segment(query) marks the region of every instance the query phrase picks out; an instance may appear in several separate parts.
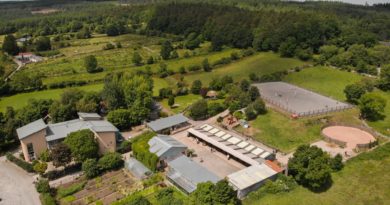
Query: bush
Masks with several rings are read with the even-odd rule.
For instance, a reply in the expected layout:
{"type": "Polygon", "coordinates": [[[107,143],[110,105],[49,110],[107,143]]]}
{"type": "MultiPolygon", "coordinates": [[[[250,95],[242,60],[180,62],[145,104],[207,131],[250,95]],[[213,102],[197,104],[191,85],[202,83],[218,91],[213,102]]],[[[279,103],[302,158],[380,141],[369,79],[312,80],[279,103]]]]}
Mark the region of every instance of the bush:
{"type": "Polygon", "coordinates": [[[86,159],[82,164],[82,170],[87,178],[93,178],[99,175],[100,174],[100,170],[98,165],[96,159],[86,159]]]}
{"type": "Polygon", "coordinates": [[[48,166],[46,162],[40,162],[36,163],[33,167],[34,171],[35,171],[40,174],[42,174],[40,175],[44,174],[48,166]]]}
{"type": "Polygon", "coordinates": [[[121,153],[122,154],[126,153],[131,151],[131,143],[132,145],[131,141],[126,140],[122,142],[119,146],[117,152],[121,153]]]}
{"type": "Polygon", "coordinates": [[[50,162],[52,160],[51,155],[49,150],[46,150],[40,154],[39,159],[40,160],[42,160],[44,162],[50,162]]]}
{"type": "Polygon", "coordinates": [[[86,181],[84,181],[82,182],[76,183],[66,188],[59,188],[57,191],[57,195],[59,198],[63,198],[67,196],[71,195],[82,190],[86,184],[86,181]]]}
{"type": "Polygon", "coordinates": [[[115,48],[115,45],[111,44],[112,43],[107,43],[104,47],[103,45],[103,50],[110,50],[115,48]]]}
{"type": "Polygon", "coordinates": [[[208,104],[208,112],[209,116],[213,116],[218,114],[219,113],[223,112],[225,109],[224,105],[220,103],[216,102],[212,102],[208,104]]]}
{"type": "Polygon", "coordinates": [[[109,113],[107,116],[107,120],[120,130],[124,130],[130,128],[131,126],[131,113],[129,110],[123,109],[118,109],[110,112],[109,113]]]}
{"type": "Polygon", "coordinates": [[[339,154],[337,154],[333,159],[332,157],[330,164],[331,162],[331,167],[333,171],[340,171],[343,167],[344,166],[342,160],[342,156],[339,154]]]}
{"type": "Polygon", "coordinates": [[[40,198],[42,205],[56,205],[55,199],[48,193],[44,193],[40,195],[40,198]]]}
{"type": "Polygon", "coordinates": [[[216,61],[212,64],[213,68],[215,66],[228,64],[231,63],[231,58],[224,57],[216,61]]]}
{"type": "Polygon", "coordinates": [[[35,187],[38,193],[48,193],[50,192],[50,188],[49,181],[46,179],[39,179],[38,182],[35,183],[35,187]]]}
{"type": "Polygon", "coordinates": [[[190,106],[189,111],[189,115],[195,120],[200,120],[204,119],[208,117],[208,105],[206,100],[200,100],[194,103],[194,104],[190,106]]]}
{"type": "Polygon", "coordinates": [[[107,170],[118,169],[122,167],[124,162],[122,159],[122,157],[119,153],[115,153],[115,152],[113,153],[107,153],[102,156],[98,161],[98,165],[100,169],[104,171],[107,170]]]}
{"type": "Polygon", "coordinates": [[[202,67],[198,65],[192,65],[188,67],[188,71],[193,72],[198,71],[202,69],[202,67]]]}
{"type": "Polygon", "coordinates": [[[10,153],[7,153],[6,156],[7,159],[23,169],[28,172],[33,173],[34,171],[32,164],[31,164],[16,157],[10,153]]]}
{"type": "Polygon", "coordinates": [[[143,180],[142,182],[144,187],[148,187],[158,183],[159,182],[163,181],[165,179],[160,175],[162,174],[155,174],[153,175],[147,179],[143,180]]]}

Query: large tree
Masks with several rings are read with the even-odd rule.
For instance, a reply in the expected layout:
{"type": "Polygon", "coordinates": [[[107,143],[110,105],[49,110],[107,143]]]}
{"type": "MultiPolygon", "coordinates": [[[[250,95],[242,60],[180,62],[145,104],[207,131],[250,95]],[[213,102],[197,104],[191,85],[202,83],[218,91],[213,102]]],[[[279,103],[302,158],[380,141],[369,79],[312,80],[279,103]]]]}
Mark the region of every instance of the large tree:
{"type": "Polygon", "coordinates": [[[383,97],[376,93],[365,93],[360,99],[359,106],[362,117],[366,119],[371,121],[375,121],[383,119],[385,115],[384,114],[384,110],[386,106],[386,101],[383,97]]]}
{"type": "Polygon", "coordinates": [[[366,89],[363,84],[355,83],[356,84],[347,85],[344,90],[344,92],[348,102],[355,104],[358,104],[360,97],[366,93],[366,89]]]}
{"type": "Polygon", "coordinates": [[[10,55],[16,55],[19,51],[19,49],[16,43],[16,40],[14,36],[10,34],[4,37],[3,45],[2,46],[2,50],[10,55]]]}
{"type": "Polygon", "coordinates": [[[331,159],[328,154],[324,152],[319,148],[315,146],[303,145],[298,147],[293,156],[289,161],[288,166],[289,174],[291,174],[298,183],[311,189],[316,190],[320,189],[324,187],[331,182],[331,174],[330,174],[332,170],[331,165],[331,159]]]}
{"type": "Polygon", "coordinates": [[[162,43],[162,44],[160,53],[161,57],[165,60],[169,59],[171,55],[171,53],[173,50],[173,49],[172,45],[170,41],[167,40],[162,43]]]}
{"type": "Polygon", "coordinates": [[[95,73],[100,71],[100,69],[98,67],[98,63],[96,57],[94,55],[90,55],[84,58],[84,64],[86,69],[88,73],[95,73]]]}
{"type": "Polygon", "coordinates": [[[37,38],[35,41],[35,49],[38,51],[44,51],[51,50],[51,43],[49,38],[45,36],[44,36],[37,38]]]}
{"type": "Polygon", "coordinates": [[[62,143],[59,143],[52,147],[51,151],[51,155],[53,163],[54,166],[57,167],[64,166],[71,162],[72,157],[71,156],[71,151],[68,146],[62,143]]]}
{"type": "Polygon", "coordinates": [[[129,129],[131,126],[131,113],[129,110],[125,109],[118,109],[116,110],[110,111],[108,115],[107,116],[107,120],[110,122],[119,129],[122,130],[129,129]]]}
{"type": "Polygon", "coordinates": [[[82,162],[87,159],[90,158],[97,158],[99,150],[98,144],[96,140],[95,139],[94,133],[88,129],[84,129],[86,130],[82,130],[70,133],[65,139],[64,142],[70,149],[73,157],[75,161],[82,162]]]}
{"type": "Polygon", "coordinates": [[[208,105],[206,100],[202,99],[203,100],[200,100],[191,105],[189,109],[189,114],[194,120],[198,120],[205,119],[208,115],[208,105]]]}

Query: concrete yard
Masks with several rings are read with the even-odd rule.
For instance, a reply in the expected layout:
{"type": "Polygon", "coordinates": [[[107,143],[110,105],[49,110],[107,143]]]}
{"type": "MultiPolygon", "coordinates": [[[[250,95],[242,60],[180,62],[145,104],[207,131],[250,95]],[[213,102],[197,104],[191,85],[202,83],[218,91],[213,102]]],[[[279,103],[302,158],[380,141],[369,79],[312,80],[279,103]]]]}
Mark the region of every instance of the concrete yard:
{"type": "Polygon", "coordinates": [[[212,152],[210,147],[201,143],[198,144],[194,138],[187,137],[187,131],[183,131],[172,135],[172,137],[184,144],[190,149],[194,150],[197,156],[192,158],[192,159],[218,176],[223,178],[230,174],[242,169],[246,167],[238,162],[232,159],[228,160],[226,156],[221,153],[216,151],[212,152]]]}
{"type": "Polygon", "coordinates": [[[269,82],[265,83],[252,84],[258,88],[262,97],[266,102],[278,107],[283,110],[296,115],[301,116],[307,116],[312,115],[323,114],[329,112],[339,111],[353,107],[346,103],[341,102],[330,98],[305,89],[283,82],[269,82]]]}
{"type": "Polygon", "coordinates": [[[36,190],[34,184],[33,185],[34,177],[28,174],[23,170],[11,162],[7,162],[5,156],[0,157],[0,199],[1,197],[0,205],[40,205],[39,195],[36,190]]]}

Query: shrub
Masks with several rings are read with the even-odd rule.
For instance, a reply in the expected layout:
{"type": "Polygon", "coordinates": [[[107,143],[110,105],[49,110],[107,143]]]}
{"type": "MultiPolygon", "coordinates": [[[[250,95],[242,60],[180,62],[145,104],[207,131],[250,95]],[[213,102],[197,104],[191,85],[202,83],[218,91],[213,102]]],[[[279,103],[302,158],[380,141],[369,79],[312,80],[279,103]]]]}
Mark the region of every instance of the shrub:
{"type": "Polygon", "coordinates": [[[206,100],[200,100],[194,103],[194,104],[190,106],[189,111],[189,115],[195,120],[199,120],[207,118],[208,114],[208,105],[206,100]]]}
{"type": "Polygon", "coordinates": [[[44,193],[40,195],[40,198],[42,205],[56,205],[55,199],[48,193],[44,193]]]}
{"type": "Polygon", "coordinates": [[[220,113],[225,110],[225,106],[224,108],[223,104],[216,102],[212,102],[208,104],[208,112],[209,116],[213,116],[218,114],[219,113],[220,113]]]}
{"type": "Polygon", "coordinates": [[[143,180],[142,182],[144,187],[148,187],[158,183],[159,182],[163,181],[165,179],[160,175],[162,174],[155,174],[153,175],[147,179],[143,180]]]}
{"type": "Polygon", "coordinates": [[[34,171],[35,171],[40,174],[41,174],[41,175],[45,173],[46,170],[48,165],[47,164],[46,162],[40,162],[36,163],[33,167],[34,171]]]}
{"type": "Polygon", "coordinates": [[[340,171],[343,167],[344,166],[342,160],[342,156],[339,154],[337,154],[333,159],[332,157],[330,164],[331,162],[331,167],[333,171],[340,171]]]}
{"type": "Polygon", "coordinates": [[[201,70],[202,67],[198,65],[192,65],[188,67],[188,71],[193,72],[201,70]]]}
{"type": "Polygon", "coordinates": [[[86,159],[82,164],[82,170],[87,178],[93,178],[99,175],[100,174],[100,170],[98,165],[96,159],[86,159]]]}
{"type": "Polygon", "coordinates": [[[103,50],[110,50],[115,48],[115,45],[111,44],[112,43],[107,43],[104,47],[103,45],[103,50]]]}
{"type": "Polygon", "coordinates": [[[122,154],[125,153],[130,152],[131,150],[131,143],[132,145],[131,141],[126,140],[122,142],[119,146],[117,151],[122,154]]]}
{"type": "Polygon", "coordinates": [[[127,129],[131,127],[131,113],[129,110],[123,109],[118,109],[110,112],[109,113],[107,116],[107,120],[113,124],[116,127],[121,130],[123,130],[127,129]]]}
{"type": "Polygon", "coordinates": [[[40,154],[39,159],[40,160],[42,160],[44,162],[50,162],[52,160],[51,155],[49,150],[46,150],[40,154]]]}
{"type": "Polygon", "coordinates": [[[48,193],[50,192],[50,188],[49,181],[46,179],[39,179],[38,182],[35,183],[35,187],[37,191],[37,192],[42,193],[48,193]]]}
{"type": "Polygon", "coordinates": [[[6,156],[7,159],[23,169],[28,172],[33,173],[34,171],[32,164],[31,164],[16,157],[10,153],[7,153],[6,156]]]}
{"type": "Polygon", "coordinates": [[[98,161],[98,165],[100,169],[105,171],[106,170],[117,169],[122,167],[123,166],[123,162],[122,157],[119,153],[115,153],[115,152],[113,153],[107,153],[102,156],[98,161]]]}
{"type": "Polygon", "coordinates": [[[84,161],[85,159],[92,158],[96,158],[98,154],[99,149],[98,144],[95,139],[95,136],[93,132],[87,129],[83,130],[82,130],[75,132],[70,133],[65,139],[64,142],[70,149],[72,153],[72,157],[73,157],[75,161],[80,162],[84,161]]]}

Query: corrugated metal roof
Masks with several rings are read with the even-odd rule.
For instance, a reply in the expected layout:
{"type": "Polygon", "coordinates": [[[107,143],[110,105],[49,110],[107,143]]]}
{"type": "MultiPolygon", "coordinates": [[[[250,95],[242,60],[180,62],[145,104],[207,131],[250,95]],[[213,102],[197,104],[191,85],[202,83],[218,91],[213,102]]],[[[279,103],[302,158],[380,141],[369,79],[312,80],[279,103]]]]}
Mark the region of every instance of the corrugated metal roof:
{"type": "Polygon", "coordinates": [[[95,113],[87,113],[83,112],[79,112],[77,113],[80,118],[84,120],[98,120],[102,118],[99,114],[95,113]]]}
{"type": "Polygon", "coordinates": [[[157,132],[171,127],[189,121],[189,119],[182,114],[179,114],[175,115],[160,119],[147,123],[147,126],[151,128],[152,130],[157,132]]]}
{"type": "Polygon", "coordinates": [[[196,185],[199,183],[210,181],[214,183],[218,182],[221,179],[213,173],[208,170],[185,156],[181,156],[169,162],[168,161],[168,165],[172,170],[168,176],[172,180],[173,180],[189,193],[193,192],[196,188],[196,185]]]}
{"type": "Polygon", "coordinates": [[[178,141],[171,137],[166,135],[158,135],[150,139],[148,143],[150,147],[149,150],[150,152],[154,153],[159,157],[160,157],[173,148],[187,148],[187,146],[178,141]]]}
{"type": "Polygon", "coordinates": [[[269,178],[277,174],[278,173],[268,166],[264,164],[260,164],[256,165],[251,166],[231,174],[227,176],[228,179],[230,183],[240,190],[242,190],[269,178]]]}
{"type": "Polygon", "coordinates": [[[31,135],[32,134],[42,130],[46,128],[47,126],[43,120],[41,119],[39,119],[24,126],[17,129],[16,129],[19,139],[23,139],[31,135]]]}

